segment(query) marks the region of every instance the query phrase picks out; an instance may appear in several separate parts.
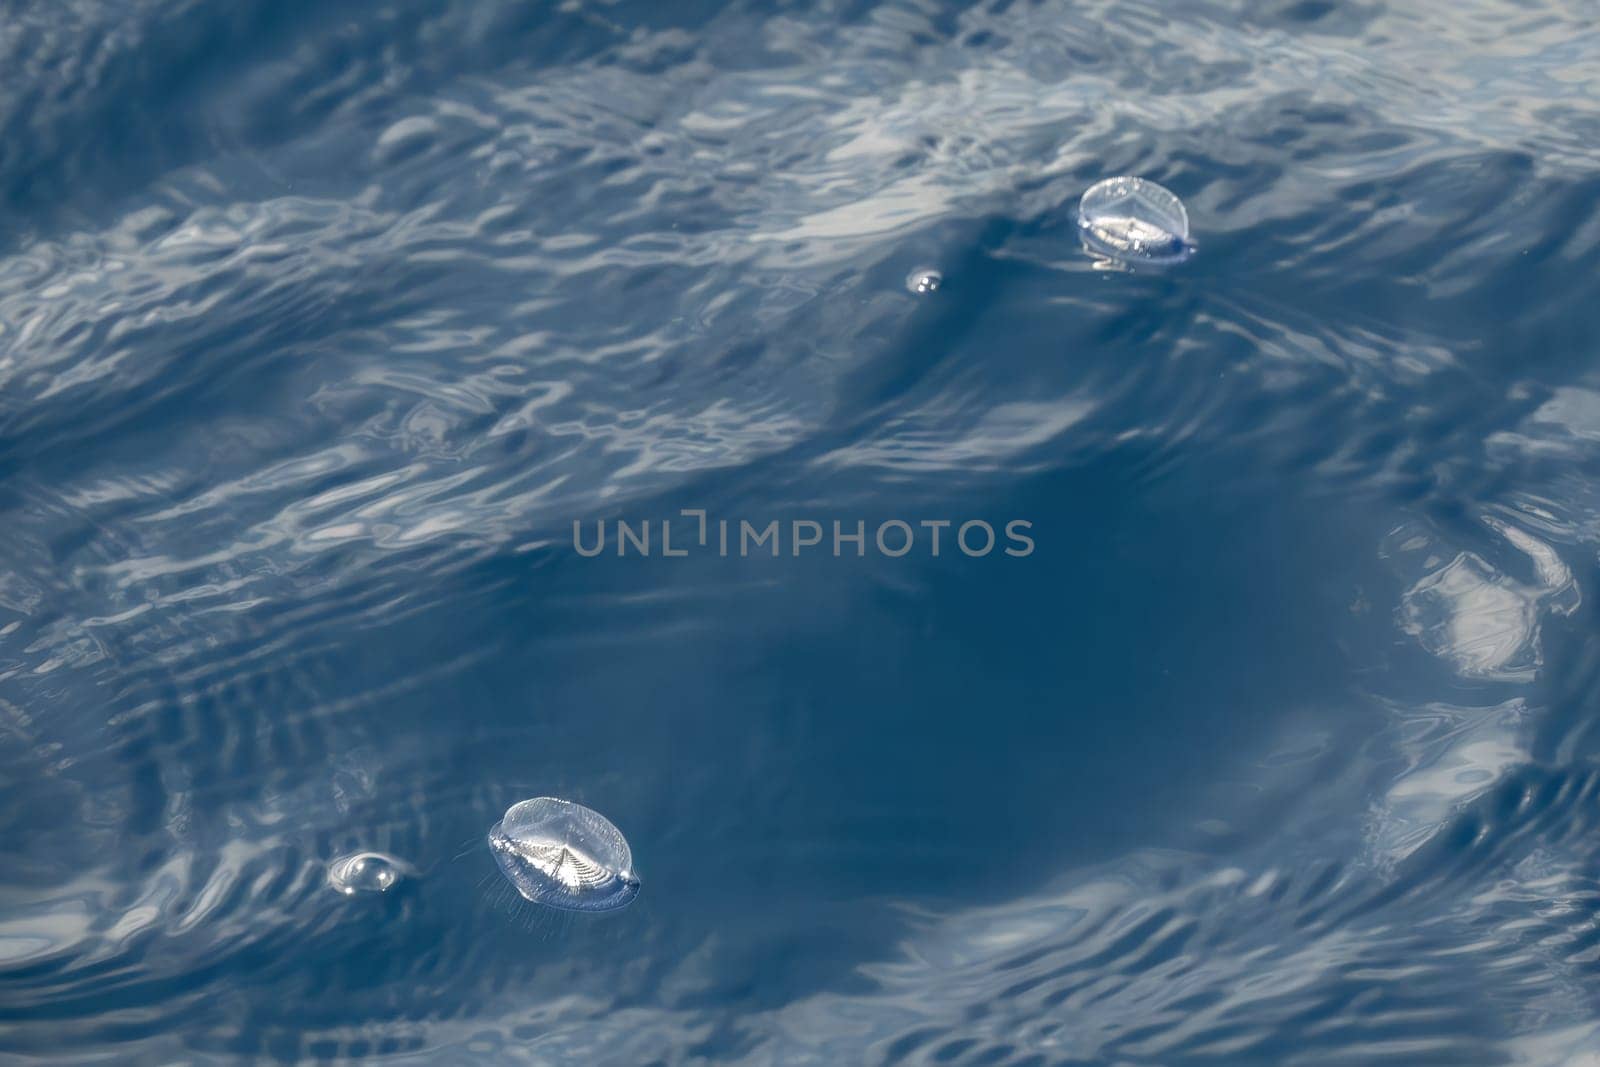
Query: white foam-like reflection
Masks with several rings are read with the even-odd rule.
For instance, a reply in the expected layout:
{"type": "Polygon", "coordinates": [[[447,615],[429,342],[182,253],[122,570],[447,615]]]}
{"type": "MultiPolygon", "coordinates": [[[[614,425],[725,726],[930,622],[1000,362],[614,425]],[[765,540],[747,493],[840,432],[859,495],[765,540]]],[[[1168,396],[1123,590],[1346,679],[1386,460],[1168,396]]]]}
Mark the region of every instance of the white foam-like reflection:
{"type": "MultiPolygon", "coordinates": [[[[1517,580],[1474,552],[1462,551],[1440,565],[1436,553],[1423,563],[1430,569],[1403,594],[1400,615],[1402,628],[1431,652],[1452,662],[1463,675],[1509,681],[1532,680],[1542,663],[1538,629],[1541,610],[1569,615],[1579,604],[1579,594],[1571,571],[1550,546],[1506,521],[1489,517],[1484,523],[1527,558],[1533,569],[1532,581],[1517,580]]],[[[1425,533],[1400,542],[1400,549],[1413,554],[1424,547],[1436,552],[1425,533]]]]}
{"type": "Polygon", "coordinates": [[[1490,789],[1505,773],[1528,762],[1531,713],[1525,701],[1519,697],[1496,706],[1482,708],[1432,704],[1420,707],[1392,707],[1393,724],[1389,737],[1406,766],[1372,804],[1366,847],[1375,863],[1387,870],[1428,841],[1459,809],[1462,803],[1490,789]]]}

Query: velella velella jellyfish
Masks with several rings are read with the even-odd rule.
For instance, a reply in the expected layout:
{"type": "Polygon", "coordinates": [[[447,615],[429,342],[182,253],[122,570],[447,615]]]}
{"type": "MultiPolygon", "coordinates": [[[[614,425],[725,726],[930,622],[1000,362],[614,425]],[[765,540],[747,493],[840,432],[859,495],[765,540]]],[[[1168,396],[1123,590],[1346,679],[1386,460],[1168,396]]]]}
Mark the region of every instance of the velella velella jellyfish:
{"type": "Polygon", "coordinates": [[[539,797],[514,804],[487,834],[490,848],[500,869],[525,900],[563,910],[598,912],[619,909],[632,901],[642,885],[633,870],[631,852],[623,836],[610,821],[587,807],[554,797],[539,797]]]}
{"type": "Polygon", "coordinates": [[[930,294],[936,291],[942,283],[942,273],[935,268],[927,267],[922,267],[911,271],[906,280],[906,288],[912,293],[918,295],[930,294]]]}
{"type": "Polygon", "coordinates": [[[410,866],[403,861],[377,852],[358,852],[335,860],[328,866],[328,883],[341,894],[351,896],[361,893],[381,893],[387,891],[410,873],[410,866]]]}
{"type": "Polygon", "coordinates": [[[1187,212],[1180,199],[1167,188],[1139,177],[1121,176],[1100,181],[1088,189],[1081,198],[1078,213],[1078,224],[1085,246],[1090,252],[1128,266],[1173,264],[1189,257],[1196,247],[1190,239],[1187,212]]]}

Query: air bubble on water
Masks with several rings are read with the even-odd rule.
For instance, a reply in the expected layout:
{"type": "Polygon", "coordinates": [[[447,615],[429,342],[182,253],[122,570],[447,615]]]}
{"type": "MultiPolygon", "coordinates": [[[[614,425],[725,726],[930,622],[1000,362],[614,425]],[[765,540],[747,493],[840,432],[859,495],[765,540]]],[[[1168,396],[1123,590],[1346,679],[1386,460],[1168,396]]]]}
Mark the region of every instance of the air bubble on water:
{"type": "Polygon", "coordinates": [[[912,271],[906,278],[906,288],[912,293],[918,295],[930,294],[938,290],[942,282],[942,274],[939,270],[929,267],[922,267],[912,271]]]}
{"type": "Polygon", "coordinates": [[[1189,238],[1189,224],[1186,209],[1178,197],[1160,184],[1137,177],[1123,176],[1099,181],[1084,193],[1079,203],[1078,224],[1086,247],[1090,252],[1127,265],[1175,263],[1187,258],[1196,248],[1189,238]]]}
{"type": "Polygon", "coordinates": [[[344,895],[352,896],[362,893],[381,893],[387,891],[410,874],[411,869],[404,861],[378,852],[358,852],[335,860],[328,867],[328,880],[333,889],[344,895]]]}
{"type": "Polygon", "coordinates": [[[552,797],[539,797],[514,804],[487,834],[490,848],[500,869],[524,900],[568,911],[608,911],[626,906],[637,894],[641,884],[632,867],[631,850],[619,830],[607,819],[583,805],[552,797]]]}

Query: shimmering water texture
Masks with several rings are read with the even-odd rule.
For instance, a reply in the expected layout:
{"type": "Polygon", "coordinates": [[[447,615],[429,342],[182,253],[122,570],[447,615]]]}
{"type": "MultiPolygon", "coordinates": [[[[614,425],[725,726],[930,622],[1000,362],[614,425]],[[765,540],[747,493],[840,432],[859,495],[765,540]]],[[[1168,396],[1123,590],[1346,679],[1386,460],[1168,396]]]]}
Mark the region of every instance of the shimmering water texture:
{"type": "Polygon", "coordinates": [[[1597,1067],[1600,1039],[1600,28],[1590,0],[0,0],[0,1067],[378,1063],[420,1067],[1597,1067]],[[1030,522],[1032,555],[964,554],[963,524],[1030,522]],[[540,793],[590,802],[628,834],[648,887],[610,823],[540,793]],[[612,532],[601,556],[579,556],[572,528],[612,532]],[[617,554],[622,522],[651,549],[617,554]]]}
{"type": "Polygon", "coordinates": [[[1086,249],[1113,264],[1128,268],[1172,266],[1189,258],[1198,247],[1190,240],[1188,214],[1182,202],[1174,193],[1159,184],[1137,177],[1115,177],[1098,182],[1084,193],[1078,207],[1078,224],[1086,249]]]}
{"type": "Polygon", "coordinates": [[[638,894],[641,883],[633,869],[631,852],[625,838],[609,820],[587,807],[558,798],[540,797],[514,804],[490,831],[487,839],[495,859],[507,879],[525,900],[565,911],[604,912],[626,907],[638,894]]]}

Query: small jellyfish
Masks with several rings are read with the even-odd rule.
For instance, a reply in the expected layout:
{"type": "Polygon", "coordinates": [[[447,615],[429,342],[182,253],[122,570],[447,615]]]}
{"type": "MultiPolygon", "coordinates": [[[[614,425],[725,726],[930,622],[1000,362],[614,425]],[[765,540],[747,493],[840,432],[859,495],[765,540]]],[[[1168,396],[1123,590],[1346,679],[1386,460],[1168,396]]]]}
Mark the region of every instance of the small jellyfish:
{"type": "Polygon", "coordinates": [[[410,873],[410,866],[401,860],[378,852],[358,852],[335,860],[328,866],[328,883],[338,892],[348,897],[360,893],[381,893],[387,891],[410,873]]]}
{"type": "Polygon", "coordinates": [[[939,270],[929,267],[921,267],[914,270],[906,277],[906,288],[912,293],[918,295],[930,294],[938,290],[942,282],[942,274],[939,270]]]}
{"type": "Polygon", "coordinates": [[[633,870],[630,848],[613,823],[585,806],[556,798],[539,797],[514,804],[488,833],[489,846],[502,872],[525,900],[563,910],[597,912],[619,909],[632,901],[642,885],[633,870]]]}
{"type": "Polygon", "coordinates": [[[1141,178],[1124,176],[1107,179],[1095,184],[1084,193],[1079,205],[1078,223],[1085,246],[1089,251],[1125,266],[1151,265],[1161,266],[1179,262],[1189,257],[1197,246],[1190,240],[1187,213],[1180,199],[1165,187],[1141,178]]]}

